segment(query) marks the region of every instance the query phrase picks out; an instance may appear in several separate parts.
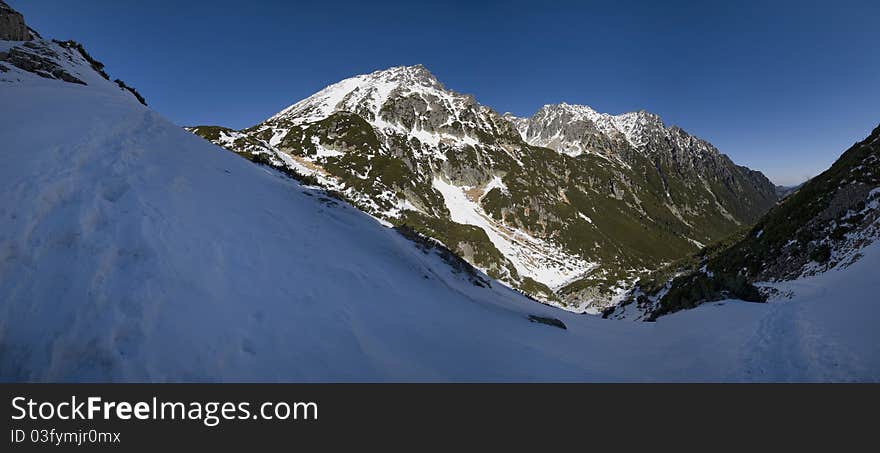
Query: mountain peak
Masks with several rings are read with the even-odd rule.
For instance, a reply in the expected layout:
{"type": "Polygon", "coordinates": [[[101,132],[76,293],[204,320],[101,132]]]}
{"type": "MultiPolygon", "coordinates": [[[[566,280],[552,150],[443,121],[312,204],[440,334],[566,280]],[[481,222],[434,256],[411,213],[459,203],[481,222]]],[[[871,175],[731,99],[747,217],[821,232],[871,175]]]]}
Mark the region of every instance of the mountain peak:
{"type": "Polygon", "coordinates": [[[586,105],[576,104],[570,104],[566,102],[559,102],[561,103],[550,104],[546,104],[542,106],[540,110],[554,111],[564,111],[586,113],[599,113],[591,107],[586,105]]]}
{"type": "Polygon", "coordinates": [[[646,143],[645,134],[666,134],[666,128],[659,115],[643,110],[615,115],[599,112],[589,106],[561,102],[554,104],[545,104],[530,118],[520,118],[508,117],[516,126],[525,140],[531,144],[552,148],[570,155],[579,155],[586,151],[582,143],[587,136],[595,137],[599,134],[605,136],[600,141],[622,137],[634,147],[641,147],[646,143]]]}
{"type": "Polygon", "coordinates": [[[423,64],[417,64],[410,66],[397,66],[382,70],[375,71],[367,76],[369,78],[374,78],[397,82],[403,84],[409,84],[413,83],[424,86],[433,86],[443,90],[442,85],[432,73],[423,64]]]}
{"type": "Polygon", "coordinates": [[[358,114],[369,122],[380,121],[383,116],[395,114],[390,110],[397,110],[390,105],[384,114],[381,110],[390,102],[414,102],[420,105],[432,105],[438,110],[447,109],[449,114],[460,107],[475,104],[472,97],[447,90],[424,65],[418,64],[410,66],[397,66],[351,77],[331,85],[311,96],[302,100],[273,116],[269,121],[283,119],[299,123],[316,121],[327,117],[337,111],[346,111],[358,114]]]}
{"type": "Polygon", "coordinates": [[[619,114],[602,113],[587,105],[579,104],[572,104],[565,102],[551,104],[544,104],[535,115],[551,113],[568,113],[586,117],[592,120],[599,118],[622,120],[630,119],[639,120],[639,119],[654,123],[658,122],[662,124],[660,116],[652,112],[642,109],[636,111],[626,112],[619,114]]]}
{"type": "Polygon", "coordinates": [[[433,74],[424,65],[419,63],[414,65],[406,66],[406,65],[395,67],[393,67],[397,69],[407,73],[420,76],[424,76],[432,78],[435,78],[433,74]]]}
{"type": "Polygon", "coordinates": [[[618,115],[612,115],[616,118],[625,119],[633,119],[641,122],[644,124],[651,124],[659,128],[666,128],[666,126],[662,119],[658,114],[642,109],[630,112],[626,112],[618,115]]]}

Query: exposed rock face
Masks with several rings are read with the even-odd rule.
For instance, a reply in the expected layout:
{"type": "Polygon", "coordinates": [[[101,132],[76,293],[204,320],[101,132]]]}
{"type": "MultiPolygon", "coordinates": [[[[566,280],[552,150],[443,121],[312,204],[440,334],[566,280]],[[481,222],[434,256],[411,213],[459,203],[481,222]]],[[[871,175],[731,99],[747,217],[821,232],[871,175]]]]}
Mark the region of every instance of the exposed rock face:
{"type": "Polygon", "coordinates": [[[0,52],[0,60],[26,71],[31,72],[41,77],[62,80],[66,82],[75,83],[85,85],[85,82],[74,76],[57,63],[59,56],[57,52],[47,43],[43,41],[34,41],[25,43],[21,46],[12,47],[8,52],[0,52]]]}
{"type": "Polygon", "coordinates": [[[666,127],[658,115],[644,111],[613,115],[596,112],[588,106],[561,104],[544,106],[531,118],[518,118],[506,115],[517,127],[525,140],[533,145],[547,147],[575,157],[585,154],[600,155],[630,167],[639,165],[639,161],[645,159],[652,165],[666,192],[674,196],[673,186],[680,186],[684,192],[691,192],[686,201],[692,204],[715,205],[723,216],[747,223],[753,223],[777,201],[776,189],[762,173],[735,164],[707,141],[691,135],[676,126],[666,127]],[[706,190],[693,190],[695,186],[706,190]]]}
{"type": "Polygon", "coordinates": [[[0,0],[0,40],[21,41],[27,41],[33,39],[31,32],[25,23],[23,16],[9,6],[4,1],[0,0]]]}

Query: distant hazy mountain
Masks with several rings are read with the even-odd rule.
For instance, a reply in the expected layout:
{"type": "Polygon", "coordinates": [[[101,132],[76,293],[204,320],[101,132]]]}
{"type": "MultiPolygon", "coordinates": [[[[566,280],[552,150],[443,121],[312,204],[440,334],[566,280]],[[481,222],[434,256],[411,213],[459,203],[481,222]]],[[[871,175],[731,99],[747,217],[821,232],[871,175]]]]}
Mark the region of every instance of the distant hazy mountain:
{"type": "Polygon", "coordinates": [[[777,198],[782,199],[786,197],[801,187],[805,183],[801,183],[801,184],[789,186],[777,185],[776,188],[777,198]]]}

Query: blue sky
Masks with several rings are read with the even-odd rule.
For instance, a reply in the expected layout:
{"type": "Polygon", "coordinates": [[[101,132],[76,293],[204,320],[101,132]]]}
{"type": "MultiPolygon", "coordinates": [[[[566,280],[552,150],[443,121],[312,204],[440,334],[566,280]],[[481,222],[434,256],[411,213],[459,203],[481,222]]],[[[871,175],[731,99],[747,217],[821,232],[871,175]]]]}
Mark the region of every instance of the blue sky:
{"type": "Polygon", "coordinates": [[[180,125],[217,124],[239,128],[252,125],[341,78],[397,65],[424,64],[449,88],[474,95],[483,105],[528,116],[544,104],[562,102],[585,104],[609,113],[646,109],[711,142],[738,163],[765,172],[775,183],[794,184],[825,169],[840,153],[880,123],[880,7],[879,1],[788,2],[780,1],[713,2],[645,1],[511,2],[251,1],[127,1],[8,0],[43,36],[82,41],[93,56],[105,63],[110,74],[138,88],[152,107],[180,125]]]}

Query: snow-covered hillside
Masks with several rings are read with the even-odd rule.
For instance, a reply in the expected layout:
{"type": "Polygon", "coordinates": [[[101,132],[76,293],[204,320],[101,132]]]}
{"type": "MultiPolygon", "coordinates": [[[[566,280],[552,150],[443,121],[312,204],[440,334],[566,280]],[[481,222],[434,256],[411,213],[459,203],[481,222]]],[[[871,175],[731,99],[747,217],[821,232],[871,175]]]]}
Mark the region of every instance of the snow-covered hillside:
{"type": "Polygon", "coordinates": [[[0,236],[0,374],[4,380],[662,380],[880,379],[880,350],[875,326],[879,313],[873,297],[880,288],[872,273],[880,263],[876,244],[851,268],[795,283],[800,292],[795,300],[760,305],[735,302],[709,305],[650,324],[621,323],[565,313],[529,301],[496,283],[487,290],[458,277],[434,254],[424,254],[404,238],[357,211],[219,149],[174,126],[113,87],[83,86],[21,74],[21,82],[0,84],[0,98],[18,107],[1,112],[4,166],[0,167],[1,219],[0,236]],[[528,321],[529,314],[562,319],[568,330],[528,321]]]}
{"type": "Polygon", "coordinates": [[[5,380],[200,380],[403,379],[420,377],[465,376],[484,365],[495,329],[509,323],[544,334],[552,328],[529,322],[527,314],[549,314],[551,310],[497,284],[490,289],[472,285],[435,254],[426,254],[404,237],[354,209],[269,170],[254,165],[176,127],[102,79],[92,78],[88,86],[47,79],[12,69],[0,87],[0,100],[17,108],[1,110],[3,158],[10,163],[0,168],[1,217],[0,251],[0,375],[5,380]],[[474,331],[486,315],[503,324],[474,331]],[[470,354],[474,340],[483,337],[483,354],[470,354]]]}
{"type": "Polygon", "coordinates": [[[726,301],[671,315],[655,323],[623,323],[565,312],[529,300],[498,283],[478,285],[432,250],[427,251],[356,209],[191,135],[142,105],[127,92],[91,72],[85,61],[58,48],[58,63],[87,84],[67,82],[8,67],[0,79],[0,227],[0,381],[603,381],[880,380],[880,343],[877,332],[880,248],[875,244],[863,249],[864,257],[848,268],[789,283],[798,292],[792,300],[760,304],[726,301]],[[559,319],[567,329],[546,324],[559,319]]]}

